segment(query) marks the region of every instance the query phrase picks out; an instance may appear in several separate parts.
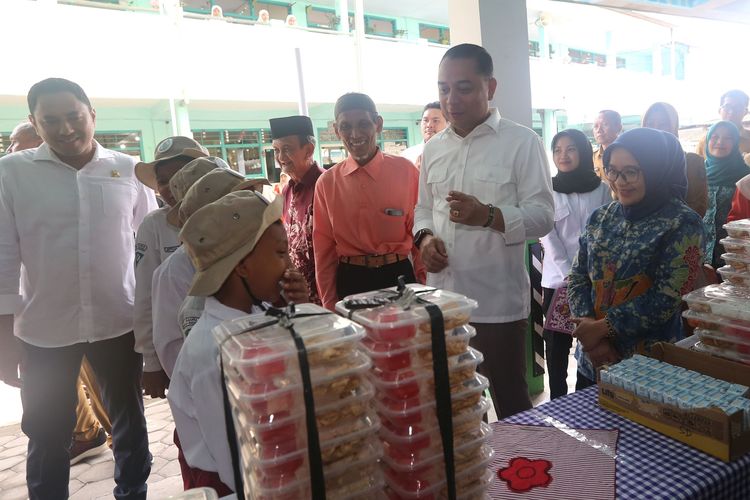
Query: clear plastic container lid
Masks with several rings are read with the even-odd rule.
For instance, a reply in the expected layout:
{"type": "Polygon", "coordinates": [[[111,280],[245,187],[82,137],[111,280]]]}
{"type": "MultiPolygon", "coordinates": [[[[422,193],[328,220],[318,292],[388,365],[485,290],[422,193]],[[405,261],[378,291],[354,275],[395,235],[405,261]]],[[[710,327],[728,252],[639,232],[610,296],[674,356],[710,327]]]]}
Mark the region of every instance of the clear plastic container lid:
{"type": "MultiPolygon", "coordinates": [[[[376,387],[379,396],[400,399],[407,399],[415,397],[421,393],[434,390],[434,373],[432,365],[394,371],[382,370],[374,367],[370,372],[370,379],[376,387]]],[[[484,359],[481,352],[470,347],[467,352],[447,358],[451,390],[462,390],[461,383],[474,377],[477,367],[484,359]]]]}
{"type": "Polygon", "coordinates": [[[721,255],[722,259],[728,262],[734,262],[740,264],[740,269],[744,269],[750,266],[750,256],[741,254],[730,253],[726,253],[721,255]]]}
{"type": "MultiPolygon", "coordinates": [[[[302,390],[301,376],[298,369],[294,372],[287,372],[286,377],[276,377],[266,382],[257,382],[252,379],[248,380],[242,368],[242,364],[238,365],[230,362],[224,364],[224,373],[227,379],[241,390],[242,398],[253,400],[264,399],[294,390],[302,390]]],[[[366,372],[371,366],[371,362],[365,354],[357,350],[352,350],[348,356],[333,363],[310,365],[310,378],[315,391],[333,382],[337,379],[366,372]]]]}
{"type": "Polygon", "coordinates": [[[708,353],[715,356],[750,365],[750,355],[743,354],[729,349],[718,348],[704,343],[703,341],[698,341],[693,347],[695,350],[708,353]]]}
{"type": "MultiPolygon", "coordinates": [[[[309,488],[310,479],[307,452],[306,450],[286,459],[266,462],[260,467],[257,462],[253,461],[245,444],[240,439],[240,450],[242,461],[244,478],[249,478],[250,488],[255,495],[265,495],[280,494],[303,487],[309,488]]],[[[337,489],[346,485],[349,481],[350,471],[359,471],[377,477],[379,473],[377,462],[382,455],[382,447],[376,435],[371,435],[362,442],[353,443],[351,454],[344,458],[322,465],[327,488],[337,489]]]]}
{"type": "MultiPolygon", "coordinates": [[[[223,322],[214,329],[213,333],[227,362],[233,366],[250,382],[268,382],[299,375],[298,355],[297,348],[289,330],[280,323],[271,324],[251,331],[246,330],[272,322],[274,318],[262,313],[223,322]]],[[[312,367],[321,363],[333,363],[349,355],[364,334],[364,330],[353,322],[329,312],[321,307],[313,304],[301,304],[295,308],[297,316],[290,320],[296,332],[304,341],[309,363],[312,367]],[[323,314],[314,316],[300,316],[306,314],[323,314]]]]}
{"type": "MultiPolygon", "coordinates": [[[[375,367],[384,370],[396,370],[411,367],[432,365],[432,343],[431,336],[425,334],[416,336],[408,340],[391,342],[378,340],[368,337],[364,338],[361,342],[361,346],[364,351],[372,360],[375,367]]],[[[464,325],[446,332],[446,348],[448,356],[457,355],[467,351],[470,339],[476,335],[475,327],[468,325],[464,325]]]]}
{"type": "MultiPolygon", "coordinates": [[[[487,500],[486,493],[493,481],[495,474],[490,470],[485,469],[483,472],[478,470],[474,471],[472,475],[463,477],[461,483],[461,487],[456,487],[461,500],[487,500]],[[481,477],[477,476],[481,473],[481,477]]],[[[410,500],[415,499],[432,500],[436,500],[436,489],[430,487],[422,491],[408,493],[399,487],[400,494],[396,491],[386,484],[384,493],[387,500],[410,500]]],[[[445,494],[441,498],[445,498],[445,494]]]]}
{"type": "MultiPolygon", "coordinates": [[[[385,462],[384,470],[387,486],[400,498],[410,499],[415,498],[428,498],[432,499],[446,487],[444,467],[441,460],[436,466],[428,467],[424,470],[412,473],[400,471],[392,468],[385,462]]],[[[488,467],[495,453],[489,445],[485,444],[474,452],[469,461],[463,467],[457,464],[455,477],[457,494],[458,498],[465,498],[465,492],[474,490],[478,482],[484,480],[489,484],[487,477],[488,467]]]]}
{"type": "MultiPolygon", "coordinates": [[[[375,338],[388,341],[408,340],[417,334],[416,325],[426,324],[426,332],[429,332],[430,317],[424,305],[413,301],[407,309],[397,302],[381,303],[393,298],[397,292],[395,286],[386,290],[378,290],[349,296],[336,304],[336,311],[345,316],[350,316],[353,320],[369,329],[368,333],[375,338]],[[351,301],[363,304],[372,303],[372,307],[366,307],[350,310],[345,305],[351,301]]],[[[444,318],[446,331],[469,322],[471,311],[477,307],[477,302],[462,295],[447,291],[410,283],[407,287],[419,298],[439,306],[444,318]]]]}
{"type": "Polygon", "coordinates": [[[692,311],[703,313],[709,313],[727,318],[746,321],[750,322],[750,309],[747,304],[750,304],[750,290],[726,283],[709,285],[689,293],[683,297],[692,311]]]}
{"type": "Polygon", "coordinates": [[[750,272],[746,271],[739,271],[730,265],[726,265],[717,270],[722,277],[723,280],[737,286],[741,287],[750,288],[750,272]]]}
{"type": "Polygon", "coordinates": [[[750,335],[743,337],[737,337],[726,334],[720,331],[702,329],[698,328],[694,332],[700,339],[703,344],[714,347],[733,351],[742,354],[750,356],[750,335]]]}
{"type": "Polygon", "coordinates": [[[730,238],[746,239],[750,240],[750,219],[743,219],[730,222],[722,226],[727,232],[730,238]]]}
{"type": "Polygon", "coordinates": [[[750,339],[750,323],[748,322],[729,319],[713,314],[696,312],[691,310],[683,312],[683,315],[691,326],[702,329],[715,331],[720,335],[741,339],[750,339]]]}
{"type": "MultiPolygon", "coordinates": [[[[426,395],[403,400],[384,397],[375,399],[375,407],[381,418],[385,418],[395,425],[418,425],[435,418],[435,405],[434,394],[426,395]]],[[[482,392],[489,387],[488,379],[476,373],[473,378],[462,383],[460,389],[451,391],[451,401],[454,417],[466,413],[475,411],[477,406],[481,401],[482,392]]]]}
{"type": "Polygon", "coordinates": [[[212,488],[202,487],[204,488],[193,488],[176,495],[170,496],[165,500],[219,500],[216,491],[212,488]]]}
{"type": "Polygon", "coordinates": [[[723,246],[727,253],[735,253],[745,255],[750,255],[750,240],[739,238],[725,238],[720,240],[720,242],[723,246]]]}

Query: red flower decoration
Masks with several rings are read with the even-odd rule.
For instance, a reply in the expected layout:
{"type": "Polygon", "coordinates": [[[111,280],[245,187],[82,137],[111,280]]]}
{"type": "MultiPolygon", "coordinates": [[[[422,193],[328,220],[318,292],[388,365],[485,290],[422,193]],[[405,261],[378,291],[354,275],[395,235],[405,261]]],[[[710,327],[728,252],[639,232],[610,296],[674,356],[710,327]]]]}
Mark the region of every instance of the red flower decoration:
{"type": "Polygon", "coordinates": [[[515,492],[525,492],[535,487],[545,487],[551,482],[552,478],[548,472],[552,465],[549,461],[541,459],[535,460],[530,460],[524,457],[516,457],[511,460],[508,467],[498,470],[498,477],[506,482],[511,490],[515,492]]]}

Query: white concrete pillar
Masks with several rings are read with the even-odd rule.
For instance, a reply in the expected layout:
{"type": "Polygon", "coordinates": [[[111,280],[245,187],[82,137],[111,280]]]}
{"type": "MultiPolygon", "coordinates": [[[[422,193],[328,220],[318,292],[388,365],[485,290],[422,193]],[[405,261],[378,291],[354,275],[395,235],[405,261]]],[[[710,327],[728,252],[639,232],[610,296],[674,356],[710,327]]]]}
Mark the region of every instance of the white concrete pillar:
{"type": "Polygon", "coordinates": [[[499,84],[492,105],[498,107],[502,116],[529,127],[532,123],[531,108],[531,93],[528,48],[528,34],[526,0],[520,0],[449,0],[449,16],[452,45],[463,43],[481,44],[492,56],[494,64],[494,75],[499,84]]]}
{"type": "Polygon", "coordinates": [[[336,14],[339,18],[339,31],[345,33],[349,33],[350,29],[349,23],[348,8],[348,0],[338,0],[336,3],[336,14]]]}

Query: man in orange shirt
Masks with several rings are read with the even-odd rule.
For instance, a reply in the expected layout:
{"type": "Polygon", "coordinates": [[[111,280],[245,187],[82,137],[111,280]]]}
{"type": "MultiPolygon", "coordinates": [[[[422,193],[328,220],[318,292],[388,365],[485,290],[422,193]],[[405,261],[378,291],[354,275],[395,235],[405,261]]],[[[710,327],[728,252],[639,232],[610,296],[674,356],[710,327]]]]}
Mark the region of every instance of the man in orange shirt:
{"type": "Polygon", "coordinates": [[[382,153],[376,143],[383,126],[383,121],[369,95],[349,93],[338,98],[334,110],[335,117],[334,130],[349,153],[349,157],[321,175],[315,187],[313,218],[313,243],[315,250],[316,279],[323,306],[333,310],[336,301],[348,295],[396,285],[398,276],[404,275],[407,282],[415,282],[418,275],[424,275],[424,268],[413,244],[412,230],[418,187],[418,171],[411,162],[403,158],[382,153]],[[409,260],[410,253],[416,265],[409,260]]]}

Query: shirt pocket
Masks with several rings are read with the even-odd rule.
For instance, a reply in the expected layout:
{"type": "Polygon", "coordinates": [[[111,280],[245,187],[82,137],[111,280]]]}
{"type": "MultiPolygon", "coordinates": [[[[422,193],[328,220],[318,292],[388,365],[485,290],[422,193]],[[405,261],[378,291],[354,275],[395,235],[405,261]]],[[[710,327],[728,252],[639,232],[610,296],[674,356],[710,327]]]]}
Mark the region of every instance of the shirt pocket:
{"type": "Polygon", "coordinates": [[[133,199],[135,195],[135,189],[131,182],[126,181],[107,180],[98,184],[101,194],[101,213],[107,217],[115,217],[122,218],[131,217],[133,213],[133,199]]]}
{"type": "Polygon", "coordinates": [[[381,211],[377,212],[374,217],[370,209],[361,209],[360,216],[360,220],[364,227],[370,227],[376,230],[376,234],[373,234],[373,240],[376,244],[381,243],[402,243],[406,238],[406,215],[388,215],[381,211]]]}
{"type": "Polygon", "coordinates": [[[516,188],[511,169],[507,165],[495,163],[496,164],[482,165],[476,169],[474,186],[475,191],[468,194],[473,194],[483,203],[492,203],[496,205],[508,205],[517,206],[517,197],[516,188]]]}
{"type": "Polygon", "coordinates": [[[559,206],[555,207],[554,220],[555,224],[563,221],[570,216],[570,209],[566,206],[559,206]]]}

